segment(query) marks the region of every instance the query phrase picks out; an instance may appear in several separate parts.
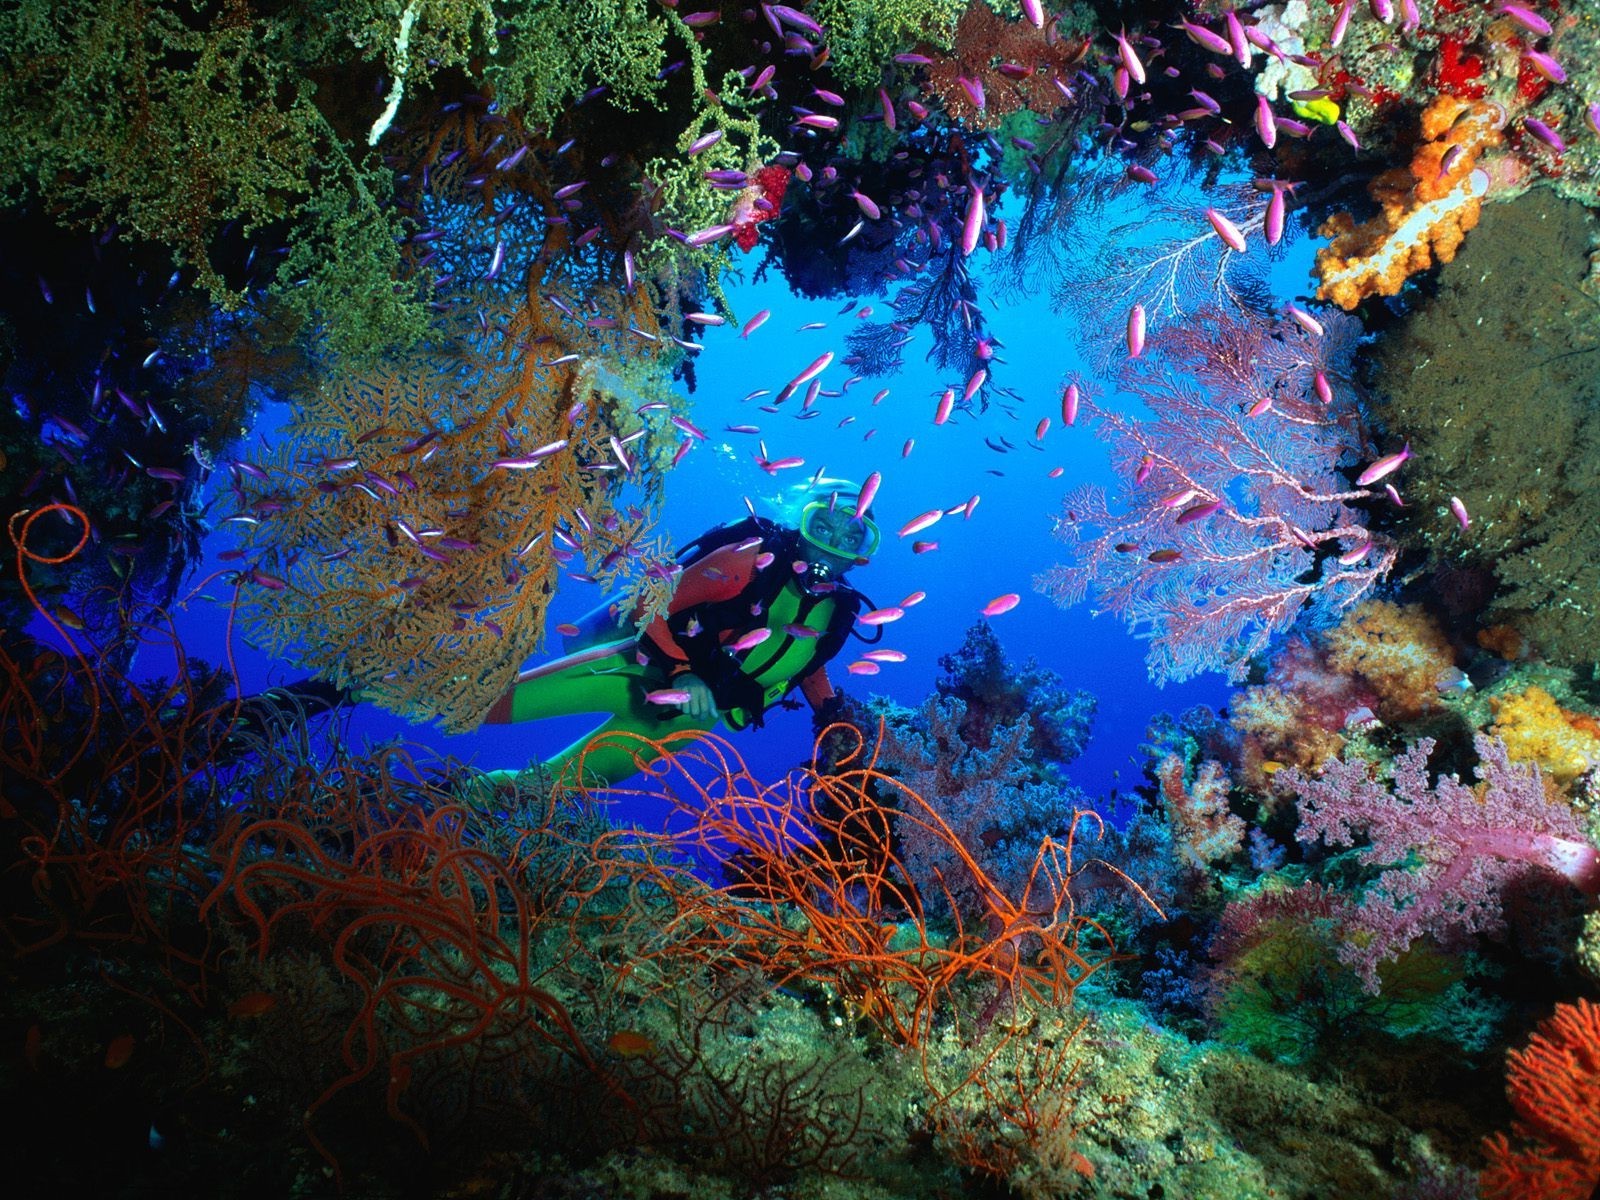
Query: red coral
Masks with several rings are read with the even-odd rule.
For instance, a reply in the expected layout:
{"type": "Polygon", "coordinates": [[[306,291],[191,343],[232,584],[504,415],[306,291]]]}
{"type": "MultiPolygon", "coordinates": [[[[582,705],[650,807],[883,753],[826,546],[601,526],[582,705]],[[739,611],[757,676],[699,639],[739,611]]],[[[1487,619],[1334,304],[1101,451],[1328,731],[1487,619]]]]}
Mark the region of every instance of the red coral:
{"type": "Polygon", "coordinates": [[[1483,62],[1478,56],[1465,52],[1463,39],[1453,35],[1446,35],[1441,38],[1436,70],[1440,89],[1458,96],[1476,100],[1485,96],[1485,86],[1480,80],[1484,70],[1483,62]]]}
{"type": "Polygon", "coordinates": [[[758,169],[754,174],[750,191],[758,191],[759,195],[752,196],[747,210],[743,202],[738,206],[739,216],[734,223],[733,240],[745,252],[753,249],[758,240],[757,223],[778,215],[790,178],[790,171],[782,167],[769,165],[758,169]]]}
{"type": "Polygon", "coordinates": [[[1526,1048],[1508,1055],[1507,1095],[1517,1114],[1510,1137],[1501,1132],[1486,1139],[1485,1148],[1489,1161],[1479,1180],[1487,1200],[1588,1200],[1600,1184],[1600,1005],[1581,998],[1576,1004],[1561,1004],[1533,1035],[1526,1048]]]}

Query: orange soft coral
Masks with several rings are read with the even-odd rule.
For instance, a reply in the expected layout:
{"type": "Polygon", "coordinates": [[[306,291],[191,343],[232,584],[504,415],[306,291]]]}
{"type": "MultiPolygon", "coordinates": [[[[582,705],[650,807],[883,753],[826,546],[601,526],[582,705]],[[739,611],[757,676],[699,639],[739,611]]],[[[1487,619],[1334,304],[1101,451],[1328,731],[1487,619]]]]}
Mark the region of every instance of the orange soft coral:
{"type": "Polygon", "coordinates": [[[1497,1133],[1484,1143],[1489,1162],[1479,1179],[1483,1195],[1491,1200],[1588,1200],[1600,1184],[1600,1005],[1581,998],[1576,1003],[1558,1005],[1553,1015],[1539,1026],[1526,1048],[1508,1055],[1507,1093],[1516,1114],[1511,1137],[1497,1133]]]}
{"type": "Polygon", "coordinates": [[[1359,605],[1326,638],[1329,663],[1338,672],[1360,677],[1378,697],[1378,715],[1387,720],[1409,720],[1437,706],[1440,686],[1456,676],[1453,648],[1437,624],[1420,606],[1372,600],[1359,605]]]}
{"type": "Polygon", "coordinates": [[[1316,296],[1351,311],[1368,295],[1395,295],[1409,275],[1453,258],[1467,231],[1475,226],[1490,177],[1475,166],[1484,148],[1500,144],[1504,112],[1492,104],[1440,93],[1422,114],[1420,140],[1409,166],[1383,172],[1369,184],[1369,194],[1382,207],[1379,215],[1358,226],[1349,214],[1337,214],[1319,230],[1333,241],[1317,255],[1316,269],[1322,281],[1316,296]]]}
{"type": "Polygon", "coordinates": [[[1506,743],[1510,757],[1515,761],[1534,762],[1547,775],[1564,786],[1600,762],[1600,727],[1592,715],[1563,709],[1547,691],[1535,685],[1521,692],[1490,698],[1496,714],[1492,732],[1506,743]]]}

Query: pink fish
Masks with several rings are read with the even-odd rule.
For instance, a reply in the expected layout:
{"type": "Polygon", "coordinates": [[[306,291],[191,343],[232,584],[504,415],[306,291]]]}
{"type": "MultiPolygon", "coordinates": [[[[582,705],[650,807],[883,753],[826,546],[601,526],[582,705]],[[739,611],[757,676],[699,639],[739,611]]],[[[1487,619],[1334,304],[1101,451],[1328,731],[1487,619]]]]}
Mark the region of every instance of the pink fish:
{"type": "Polygon", "coordinates": [[[1040,0],[1021,0],[1022,9],[1027,20],[1037,28],[1043,29],[1044,24],[1044,15],[1040,0]]]}
{"type": "Polygon", "coordinates": [[[665,688],[650,691],[645,694],[646,701],[653,704],[664,705],[686,705],[693,699],[689,691],[682,689],[665,688]]]}
{"type": "Polygon", "coordinates": [[[1358,487],[1365,487],[1382,479],[1401,467],[1412,455],[1407,441],[1400,452],[1385,456],[1372,463],[1358,476],[1356,482],[1358,487]]]}
{"type": "Polygon", "coordinates": [[[944,514],[942,509],[936,508],[925,512],[913,518],[898,529],[898,536],[902,538],[921,531],[930,527],[942,518],[944,514]]]}
{"type": "Polygon", "coordinates": [[[1126,334],[1128,358],[1137,358],[1141,355],[1145,345],[1146,329],[1146,319],[1145,310],[1142,304],[1134,304],[1130,310],[1127,319],[1126,334]]]}
{"type": "Polygon", "coordinates": [[[1527,60],[1537,73],[1547,80],[1558,85],[1566,82],[1568,77],[1565,71],[1554,57],[1538,50],[1529,49],[1524,52],[1527,60]]]}
{"type": "Polygon", "coordinates": [[[1244,253],[1247,247],[1244,235],[1232,221],[1216,209],[1208,207],[1205,211],[1205,215],[1219,238],[1235,252],[1244,253]]]}
{"type": "Polygon", "coordinates": [[[1353,0],[1344,0],[1334,22],[1329,35],[1329,47],[1336,50],[1341,44],[1347,32],[1354,6],[1353,0]]]}
{"type": "Polygon", "coordinates": [[[1070,426],[1075,424],[1078,414],[1081,401],[1081,392],[1078,384],[1074,382],[1068,385],[1062,396],[1062,419],[1064,424],[1070,426]]]}
{"type": "Polygon", "coordinates": [[[915,445],[915,438],[908,438],[903,444],[901,454],[902,459],[909,457],[913,450],[915,445]]]}
{"type": "Polygon", "coordinates": [[[970,195],[963,225],[962,250],[964,256],[970,256],[978,244],[985,218],[983,191],[976,183],[969,184],[970,195]]]}
{"type": "Polygon", "coordinates": [[[1188,21],[1180,17],[1178,25],[1194,43],[1216,54],[1227,56],[1233,54],[1233,48],[1227,40],[1208,28],[1188,21]]]}
{"type": "Polygon", "coordinates": [[[525,456],[494,461],[490,464],[493,469],[514,470],[525,470],[538,466],[544,459],[566,447],[568,443],[565,438],[539,447],[525,456]]]}
{"type": "Polygon", "coordinates": [[[878,674],[880,669],[877,663],[864,660],[857,660],[850,663],[847,667],[847,672],[852,675],[873,675],[878,674]]]}
{"type": "Polygon", "coordinates": [[[745,339],[768,320],[771,315],[770,309],[763,308],[748,320],[741,329],[741,338],[745,339]]]}
{"type": "Polygon", "coordinates": [[[904,610],[896,605],[868,611],[859,615],[856,620],[862,624],[872,626],[883,625],[899,619],[904,616],[904,610]]]}
{"type": "Polygon", "coordinates": [[[1117,43],[1120,61],[1134,82],[1143,85],[1146,81],[1146,72],[1142,62],[1124,34],[1120,33],[1114,36],[1117,43]]]}
{"type": "Polygon", "coordinates": [[[1034,441],[1042,441],[1049,429],[1051,422],[1050,417],[1046,416],[1040,419],[1036,425],[1034,433],[1034,441]]]}
{"type": "Polygon", "coordinates": [[[869,511],[881,484],[881,473],[873,471],[866,478],[858,494],[855,504],[855,512],[859,515],[869,511]]]}
{"type": "Polygon", "coordinates": [[[886,662],[897,663],[906,661],[907,655],[902,651],[884,648],[865,651],[861,657],[876,662],[886,662]]]}
{"type": "Polygon", "coordinates": [[[1339,564],[1349,566],[1360,562],[1370,551],[1373,545],[1369,537],[1336,557],[1339,564]]]}
{"type": "Polygon", "coordinates": [[[832,361],[834,357],[834,351],[826,351],[783,387],[776,399],[779,403],[789,398],[801,386],[822,373],[832,361]]]}
{"type": "Polygon", "coordinates": [[[1525,6],[1511,3],[1497,5],[1495,11],[1507,17],[1530,33],[1540,37],[1549,36],[1552,32],[1552,25],[1538,14],[1525,6]]]}
{"type": "Polygon", "coordinates": [[[1269,199],[1264,220],[1264,231],[1268,245],[1273,246],[1277,245],[1283,236],[1286,216],[1285,188],[1274,188],[1269,199]]]}
{"type": "Polygon", "coordinates": [[[1256,130],[1261,141],[1269,150],[1275,146],[1277,138],[1277,123],[1269,100],[1264,96],[1258,96],[1254,122],[1256,130]]]}
{"type": "Polygon", "coordinates": [[[911,593],[901,601],[899,607],[904,608],[909,608],[919,603],[926,598],[926,592],[919,590],[911,593]]]}
{"type": "Polygon", "coordinates": [[[981,610],[981,615],[989,618],[1010,611],[1020,603],[1020,596],[1015,593],[1008,593],[996,597],[988,602],[981,610]]]}
{"type": "Polygon", "coordinates": [[[953,389],[945,389],[937,405],[933,421],[934,425],[943,425],[947,421],[951,414],[954,402],[954,394],[953,389]]]}
{"type": "Polygon", "coordinates": [[[1307,312],[1292,304],[1288,304],[1287,309],[1288,315],[1309,334],[1319,338],[1324,336],[1324,328],[1319,321],[1307,312]]]}
{"type": "Polygon", "coordinates": [[[1174,522],[1178,525],[1183,525],[1204,519],[1218,511],[1221,507],[1221,500],[1211,500],[1199,502],[1181,511],[1174,522]]]}
{"type": "Polygon", "coordinates": [[[936,551],[939,547],[938,541],[914,541],[912,546],[914,554],[922,554],[936,551]]]}
{"type": "Polygon", "coordinates": [[[983,368],[977,368],[970,377],[965,387],[962,399],[964,403],[971,400],[972,396],[983,386],[987,376],[987,371],[983,368]]]}
{"type": "Polygon", "coordinates": [[[742,652],[753,648],[761,644],[770,638],[772,634],[771,629],[763,627],[751,631],[734,641],[729,648],[734,652],[742,652]]]}
{"type": "Polygon", "coordinates": [[[1315,372],[1313,381],[1315,393],[1322,404],[1327,405],[1331,404],[1334,398],[1331,385],[1325,372],[1319,369],[1315,372]]]}
{"type": "Polygon", "coordinates": [[[1459,522],[1460,528],[1464,533],[1470,525],[1470,517],[1463,501],[1457,496],[1451,495],[1449,502],[1449,507],[1451,512],[1459,522]]]}
{"type": "Polygon", "coordinates": [[[717,129],[703,135],[692,142],[687,149],[686,156],[693,157],[714,145],[723,138],[723,130],[717,129]]]}

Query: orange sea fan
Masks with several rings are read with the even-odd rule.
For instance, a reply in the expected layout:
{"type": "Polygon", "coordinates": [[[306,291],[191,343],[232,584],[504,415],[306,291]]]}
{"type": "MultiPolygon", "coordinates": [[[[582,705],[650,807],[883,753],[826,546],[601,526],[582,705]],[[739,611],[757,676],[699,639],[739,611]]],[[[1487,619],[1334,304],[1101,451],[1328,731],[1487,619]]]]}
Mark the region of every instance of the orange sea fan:
{"type": "Polygon", "coordinates": [[[1486,1139],[1485,1148],[1489,1161],[1479,1180],[1486,1200],[1590,1200],[1600,1182],[1600,1004],[1581,998],[1575,1003],[1558,1005],[1553,1015],[1541,1024],[1524,1049],[1508,1054],[1507,1093],[1516,1114],[1510,1137],[1501,1132],[1486,1139]]]}

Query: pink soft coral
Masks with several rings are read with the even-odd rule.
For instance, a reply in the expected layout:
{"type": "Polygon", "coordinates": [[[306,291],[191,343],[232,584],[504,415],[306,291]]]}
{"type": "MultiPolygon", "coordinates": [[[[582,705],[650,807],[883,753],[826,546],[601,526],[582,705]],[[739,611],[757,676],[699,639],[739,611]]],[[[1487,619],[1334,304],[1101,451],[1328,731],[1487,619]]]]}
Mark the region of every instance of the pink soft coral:
{"type": "Polygon", "coordinates": [[[1397,956],[1419,937],[1431,934],[1447,947],[1463,944],[1473,934],[1498,931],[1505,924],[1500,902],[1502,888],[1518,875],[1539,869],[1561,875],[1591,899],[1600,898],[1600,851],[1589,843],[1570,808],[1548,802],[1538,768],[1509,762],[1504,742],[1480,734],[1475,740],[1482,796],[1453,777],[1441,777],[1433,788],[1428,786],[1427,761],[1435,742],[1425,738],[1394,760],[1394,793],[1373,779],[1367,762],[1334,760],[1315,781],[1284,771],[1299,794],[1301,842],[1311,843],[1320,837],[1330,846],[1352,846],[1361,832],[1370,844],[1361,852],[1364,862],[1390,865],[1368,890],[1353,918],[1357,933],[1341,956],[1360,973],[1369,991],[1378,991],[1378,963],[1397,956]]]}

